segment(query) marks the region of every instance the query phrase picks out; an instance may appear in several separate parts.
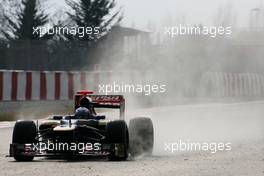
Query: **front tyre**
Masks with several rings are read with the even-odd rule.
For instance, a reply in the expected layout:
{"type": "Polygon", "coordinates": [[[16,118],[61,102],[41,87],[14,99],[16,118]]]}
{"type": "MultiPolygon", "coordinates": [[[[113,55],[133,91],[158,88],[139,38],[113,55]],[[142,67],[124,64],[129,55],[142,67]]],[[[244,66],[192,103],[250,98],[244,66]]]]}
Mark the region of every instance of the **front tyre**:
{"type": "MultiPolygon", "coordinates": [[[[37,129],[37,128],[34,122],[32,121],[17,121],[14,127],[13,134],[12,143],[15,144],[23,144],[21,145],[27,144],[31,144],[36,143],[37,129]]],[[[17,161],[32,161],[34,158],[34,156],[28,156],[22,153],[15,152],[14,155],[14,159],[17,161]]]]}
{"type": "Polygon", "coordinates": [[[147,155],[151,155],[153,150],[154,140],[154,131],[153,124],[150,118],[143,117],[139,117],[137,118],[131,119],[129,125],[129,130],[130,146],[129,148],[131,156],[134,157],[144,154],[147,155]]]}
{"type": "Polygon", "coordinates": [[[113,121],[108,123],[106,127],[108,143],[112,145],[112,148],[109,156],[109,160],[113,161],[117,161],[126,160],[128,156],[129,137],[128,134],[128,128],[125,121],[119,120],[117,121],[113,121]]]}

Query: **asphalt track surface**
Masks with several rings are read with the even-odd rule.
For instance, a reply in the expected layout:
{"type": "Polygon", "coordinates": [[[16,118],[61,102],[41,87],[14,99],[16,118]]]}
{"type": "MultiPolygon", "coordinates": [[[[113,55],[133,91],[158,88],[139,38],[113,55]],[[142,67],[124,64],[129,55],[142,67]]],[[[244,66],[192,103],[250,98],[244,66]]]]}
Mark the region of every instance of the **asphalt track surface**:
{"type": "Polygon", "coordinates": [[[264,176],[264,102],[252,102],[250,103],[220,104],[186,105],[156,108],[135,110],[127,113],[128,117],[140,116],[144,114],[152,117],[155,128],[155,147],[153,156],[149,157],[142,156],[136,159],[123,162],[111,162],[104,159],[97,159],[91,158],[79,160],[70,160],[57,159],[37,158],[32,162],[16,162],[11,158],[4,157],[8,154],[9,144],[11,140],[13,123],[4,122],[0,123],[0,175],[7,176],[11,175],[18,176],[22,175],[33,176],[51,175],[88,176],[109,176],[162,176],[177,176],[191,175],[212,176],[216,175],[223,176],[264,176]],[[232,147],[231,151],[219,151],[213,154],[209,151],[175,151],[173,152],[165,150],[165,143],[174,143],[180,140],[184,141],[209,142],[230,142],[232,147]]]}

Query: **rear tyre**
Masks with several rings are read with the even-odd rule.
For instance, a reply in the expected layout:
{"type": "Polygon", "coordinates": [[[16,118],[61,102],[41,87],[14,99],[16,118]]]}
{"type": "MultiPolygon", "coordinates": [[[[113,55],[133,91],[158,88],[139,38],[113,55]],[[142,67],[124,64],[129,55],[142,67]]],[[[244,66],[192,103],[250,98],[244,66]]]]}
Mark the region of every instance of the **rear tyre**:
{"type": "Polygon", "coordinates": [[[132,157],[135,157],[143,154],[147,155],[151,155],[153,151],[154,139],[154,131],[153,124],[150,118],[140,117],[139,118],[135,118],[130,120],[129,127],[129,131],[130,145],[129,150],[132,157]]]}
{"type": "MultiPolygon", "coordinates": [[[[31,144],[36,143],[37,129],[37,128],[34,122],[32,121],[17,121],[14,127],[13,134],[12,143],[15,144],[31,144]]],[[[34,156],[29,156],[22,154],[24,153],[19,153],[15,152],[14,157],[15,160],[18,161],[32,161],[34,158],[34,156]]]]}
{"type": "Polygon", "coordinates": [[[107,132],[107,140],[109,144],[114,145],[109,156],[108,157],[109,160],[113,161],[117,161],[126,160],[128,156],[129,137],[128,132],[128,128],[125,121],[120,120],[118,121],[113,121],[108,123],[106,128],[107,132]]]}

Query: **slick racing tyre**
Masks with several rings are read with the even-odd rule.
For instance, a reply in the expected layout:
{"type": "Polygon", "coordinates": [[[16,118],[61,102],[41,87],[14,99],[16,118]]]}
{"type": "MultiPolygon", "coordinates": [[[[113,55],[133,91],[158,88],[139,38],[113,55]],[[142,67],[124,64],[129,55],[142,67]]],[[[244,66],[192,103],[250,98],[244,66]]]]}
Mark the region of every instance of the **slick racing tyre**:
{"type": "Polygon", "coordinates": [[[129,136],[130,140],[129,144],[130,144],[129,150],[132,157],[135,157],[143,154],[147,155],[151,155],[153,150],[154,138],[154,133],[153,124],[150,118],[140,117],[139,118],[135,118],[130,120],[129,127],[129,136]]]}
{"type": "Polygon", "coordinates": [[[111,152],[108,158],[112,161],[117,161],[126,160],[128,156],[129,137],[128,132],[128,128],[125,121],[119,120],[117,121],[113,121],[108,123],[106,127],[107,133],[107,139],[109,144],[113,145],[113,147],[111,150],[111,152]]]}
{"type": "MultiPolygon", "coordinates": [[[[37,128],[34,122],[32,121],[17,121],[14,127],[13,134],[12,143],[15,144],[31,144],[36,143],[37,129],[37,128]]],[[[18,161],[32,161],[34,158],[34,156],[27,156],[20,153],[15,152],[14,157],[15,160],[18,161]]]]}

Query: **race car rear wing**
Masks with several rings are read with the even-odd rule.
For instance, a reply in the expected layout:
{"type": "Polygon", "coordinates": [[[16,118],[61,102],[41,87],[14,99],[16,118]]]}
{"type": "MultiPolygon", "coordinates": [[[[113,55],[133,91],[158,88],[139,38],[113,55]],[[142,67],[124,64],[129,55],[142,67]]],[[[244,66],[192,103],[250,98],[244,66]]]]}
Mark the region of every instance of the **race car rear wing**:
{"type": "Polygon", "coordinates": [[[90,91],[79,91],[75,96],[75,109],[76,109],[81,106],[80,105],[79,103],[80,101],[83,97],[87,97],[91,98],[93,107],[96,108],[107,108],[116,109],[120,109],[120,119],[123,120],[124,120],[125,112],[125,100],[123,96],[121,95],[91,95],[94,93],[90,91]]]}

